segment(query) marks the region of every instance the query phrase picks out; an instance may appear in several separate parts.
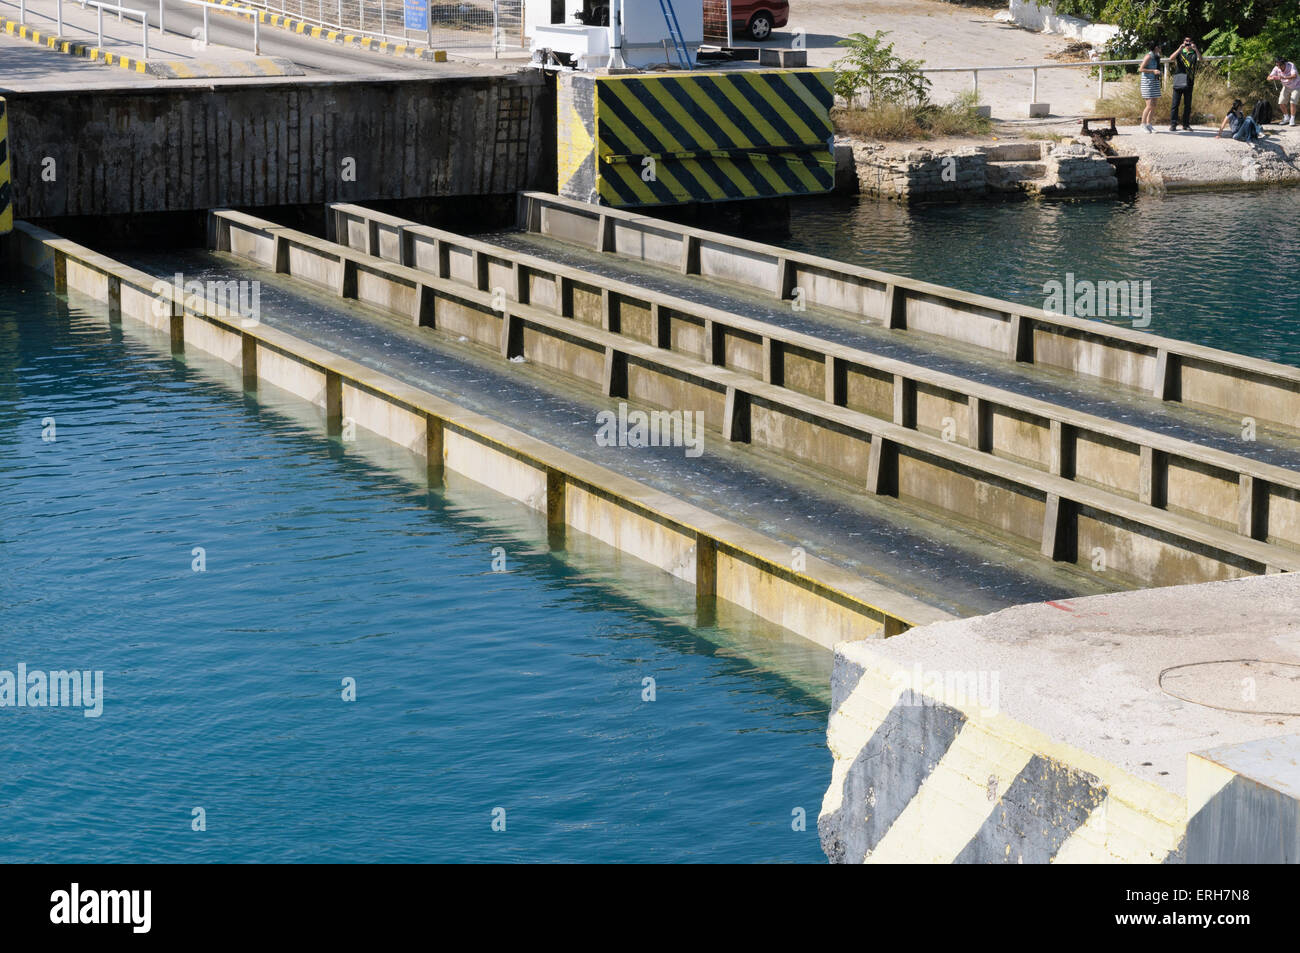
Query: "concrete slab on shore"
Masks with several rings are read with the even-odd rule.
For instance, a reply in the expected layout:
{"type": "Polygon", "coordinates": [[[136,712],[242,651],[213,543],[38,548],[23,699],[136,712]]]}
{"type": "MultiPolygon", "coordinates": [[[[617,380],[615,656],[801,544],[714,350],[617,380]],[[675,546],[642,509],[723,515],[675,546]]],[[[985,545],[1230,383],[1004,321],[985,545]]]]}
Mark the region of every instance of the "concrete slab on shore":
{"type": "MultiPolygon", "coordinates": [[[[998,710],[1003,714],[1171,790],[1184,793],[1189,752],[1300,731],[1300,576],[1282,574],[1218,583],[1134,591],[1013,607],[990,615],[919,628],[872,648],[904,670],[986,671],[999,673],[998,710]],[[1243,659],[1277,663],[1281,668],[1225,662],[1243,659]]],[[[846,657],[853,658],[856,646],[845,646],[846,657]]]]}
{"type": "MultiPolygon", "coordinates": [[[[1015,607],[980,617],[919,627],[887,641],[837,646],[828,740],[836,761],[819,824],[831,860],[962,862],[1182,862],[1205,850],[1188,821],[1213,799],[1215,811],[1234,810],[1198,777],[1189,792],[1189,758],[1195,765],[1200,752],[1247,745],[1224,773],[1258,774],[1254,743],[1300,733],[1300,577],[1277,575],[1227,582],[1128,592],[1015,607]]],[[[1272,790],[1294,788],[1297,766],[1271,757],[1268,776],[1272,790]]],[[[1252,859],[1263,849],[1252,841],[1252,859]]]]}

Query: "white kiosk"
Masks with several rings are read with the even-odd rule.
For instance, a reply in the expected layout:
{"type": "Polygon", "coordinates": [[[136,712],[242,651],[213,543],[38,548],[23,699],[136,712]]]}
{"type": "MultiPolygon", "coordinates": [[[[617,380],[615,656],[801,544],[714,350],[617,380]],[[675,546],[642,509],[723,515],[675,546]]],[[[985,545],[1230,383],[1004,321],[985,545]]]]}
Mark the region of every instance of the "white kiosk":
{"type": "Polygon", "coordinates": [[[579,70],[613,67],[649,68],[664,65],[680,68],[683,64],[669,22],[668,11],[675,17],[688,65],[694,67],[697,50],[703,39],[703,0],[524,0],[524,33],[535,56],[543,50],[568,55],[579,70]]]}

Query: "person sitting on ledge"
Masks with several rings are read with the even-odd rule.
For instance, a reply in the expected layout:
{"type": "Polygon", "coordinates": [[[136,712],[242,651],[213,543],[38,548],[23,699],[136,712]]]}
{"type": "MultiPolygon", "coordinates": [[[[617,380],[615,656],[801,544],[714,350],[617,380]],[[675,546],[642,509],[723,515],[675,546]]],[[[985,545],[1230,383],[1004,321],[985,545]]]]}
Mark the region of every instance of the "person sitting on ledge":
{"type": "Polygon", "coordinates": [[[1226,126],[1233,139],[1240,141],[1252,141],[1262,136],[1263,132],[1253,117],[1245,114],[1242,110],[1242,103],[1241,99],[1235,99],[1220,125],[1216,138],[1221,138],[1226,126]]]}

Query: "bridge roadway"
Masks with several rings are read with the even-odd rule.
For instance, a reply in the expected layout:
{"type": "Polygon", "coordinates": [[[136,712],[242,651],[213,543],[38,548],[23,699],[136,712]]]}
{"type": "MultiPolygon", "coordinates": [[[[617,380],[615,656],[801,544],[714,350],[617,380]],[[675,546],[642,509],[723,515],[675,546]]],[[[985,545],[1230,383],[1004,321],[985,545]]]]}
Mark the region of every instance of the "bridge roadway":
{"type": "Polygon", "coordinates": [[[753,449],[706,436],[702,457],[688,459],[681,448],[630,449],[595,445],[596,413],[609,404],[558,375],[528,364],[501,365],[470,345],[412,327],[410,322],[335,297],[298,281],[211,252],[151,253],[114,251],[115,259],[169,281],[178,271],[189,281],[261,280],[261,321],[536,436],[546,442],[624,474],[778,540],[954,614],[966,616],[1018,604],[1114,590],[1116,584],[1067,564],[1044,563],[1012,547],[975,537],[945,521],[920,513],[902,513],[887,501],[852,492],[795,469],[753,449]]]}
{"type": "Polygon", "coordinates": [[[992,361],[987,354],[939,338],[902,336],[890,330],[813,307],[796,313],[787,302],[774,302],[770,294],[754,293],[697,277],[685,277],[657,268],[529,232],[509,231],[477,236],[499,246],[647,288],[827,340],[1108,419],[1266,463],[1300,471],[1300,441],[1265,428],[1258,429],[1255,440],[1243,440],[1239,421],[1169,402],[1040,365],[992,361]]]}
{"type": "MultiPolygon", "coordinates": [[[[250,19],[214,10],[209,10],[209,45],[205,47],[194,39],[202,29],[203,8],[176,0],[126,0],[122,5],[150,13],[150,59],[196,63],[251,59],[252,25],[250,19]],[[166,35],[156,31],[159,2],[165,5],[166,35]]],[[[263,23],[260,30],[261,56],[291,61],[307,76],[326,77],[378,78],[389,76],[441,75],[468,68],[466,63],[447,64],[368,51],[298,34],[263,23]]],[[[49,83],[133,85],[155,81],[154,77],[103,65],[41,47],[29,41],[4,35],[0,40],[0,87],[21,91],[32,88],[49,88],[49,83]],[[35,50],[37,55],[23,55],[23,49],[35,50]]],[[[105,50],[138,59],[141,55],[139,22],[106,14],[104,20],[105,50]]],[[[96,41],[96,19],[93,9],[68,0],[64,4],[64,39],[93,46],[96,41]]],[[[27,0],[26,24],[44,34],[53,35],[58,31],[55,0],[27,0]]],[[[15,22],[19,19],[19,0],[0,0],[0,16],[15,22]]],[[[498,67],[485,63],[473,67],[489,73],[498,67]]],[[[238,80],[217,77],[203,80],[206,84],[238,80]]]]}

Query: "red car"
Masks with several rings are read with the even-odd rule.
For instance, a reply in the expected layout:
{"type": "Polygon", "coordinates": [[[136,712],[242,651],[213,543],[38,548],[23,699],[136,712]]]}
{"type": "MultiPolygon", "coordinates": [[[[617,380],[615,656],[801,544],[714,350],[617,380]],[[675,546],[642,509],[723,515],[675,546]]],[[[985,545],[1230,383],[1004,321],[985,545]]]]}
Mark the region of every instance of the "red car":
{"type": "Polygon", "coordinates": [[[789,0],[731,0],[731,15],[733,31],[746,31],[753,40],[761,41],[769,39],[774,29],[787,25],[789,14],[789,0]]]}

